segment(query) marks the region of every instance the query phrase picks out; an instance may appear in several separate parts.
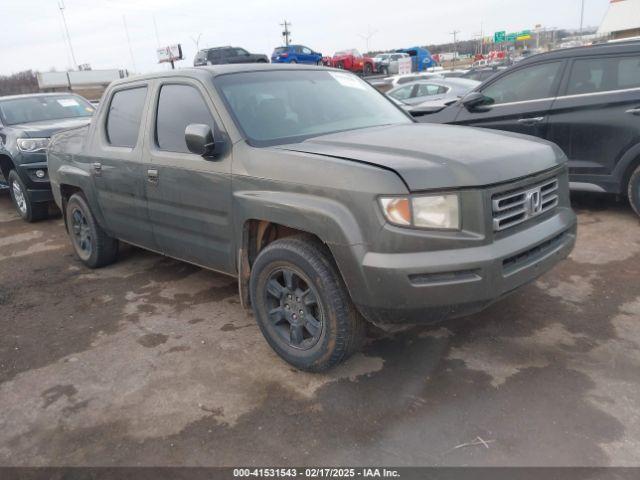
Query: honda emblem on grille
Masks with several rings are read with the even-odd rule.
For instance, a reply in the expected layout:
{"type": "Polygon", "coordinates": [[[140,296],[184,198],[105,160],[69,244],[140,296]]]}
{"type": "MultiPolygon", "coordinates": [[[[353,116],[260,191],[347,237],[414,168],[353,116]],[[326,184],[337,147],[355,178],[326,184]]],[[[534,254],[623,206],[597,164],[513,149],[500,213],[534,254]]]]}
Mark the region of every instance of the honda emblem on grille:
{"type": "Polygon", "coordinates": [[[542,210],[542,197],[541,188],[537,187],[530,190],[526,191],[525,196],[525,205],[527,217],[534,217],[540,214],[542,210]]]}

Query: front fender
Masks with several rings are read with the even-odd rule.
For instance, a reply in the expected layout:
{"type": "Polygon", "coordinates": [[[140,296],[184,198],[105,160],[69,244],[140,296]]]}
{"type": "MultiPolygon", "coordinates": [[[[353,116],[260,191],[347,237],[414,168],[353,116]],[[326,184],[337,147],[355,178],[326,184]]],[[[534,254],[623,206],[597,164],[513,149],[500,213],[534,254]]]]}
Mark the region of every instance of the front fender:
{"type": "Polygon", "coordinates": [[[80,167],[72,164],[64,164],[59,166],[55,172],[55,176],[51,176],[51,183],[54,199],[59,208],[64,212],[62,198],[62,187],[63,185],[75,188],[81,190],[91,209],[91,211],[99,225],[104,229],[106,224],[98,201],[95,195],[95,188],[91,173],[80,167]]]}
{"type": "Polygon", "coordinates": [[[346,245],[354,245],[364,243],[362,232],[353,214],[342,204],[334,200],[305,193],[265,191],[235,191],[234,196],[236,227],[236,235],[241,234],[244,223],[253,219],[269,221],[314,234],[327,244],[346,245]]]}
{"type": "Polygon", "coordinates": [[[352,212],[336,200],[304,193],[264,191],[245,191],[234,192],[235,239],[243,239],[244,225],[251,220],[259,220],[272,222],[315,235],[329,247],[353,301],[361,304],[366,298],[366,282],[361,265],[367,249],[362,230],[352,212]]]}

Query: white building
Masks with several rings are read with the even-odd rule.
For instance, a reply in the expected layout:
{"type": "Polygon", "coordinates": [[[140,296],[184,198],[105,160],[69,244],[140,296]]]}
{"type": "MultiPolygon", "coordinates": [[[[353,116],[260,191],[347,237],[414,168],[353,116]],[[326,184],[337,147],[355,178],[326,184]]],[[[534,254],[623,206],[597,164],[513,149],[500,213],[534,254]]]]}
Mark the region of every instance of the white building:
{"type": "Polygon", "coordinates": [[[615,40],[636,37],[640,37],[640,0],[610,0],[610,5],[603,21],[598,31],[598,35],[609,35],[615,40]]]}

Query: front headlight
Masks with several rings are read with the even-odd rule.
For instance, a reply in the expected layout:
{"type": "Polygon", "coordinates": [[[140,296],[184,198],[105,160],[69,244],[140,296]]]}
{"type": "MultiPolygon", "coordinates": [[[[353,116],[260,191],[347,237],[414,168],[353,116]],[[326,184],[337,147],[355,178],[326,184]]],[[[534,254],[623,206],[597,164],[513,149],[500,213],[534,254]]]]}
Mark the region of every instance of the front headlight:
{"type": "Polygon", "coordinates": [[[36,152],[41,151],[46,149],[49,143],[50,138],[22,138],[17,140],[17,145],[19,150],[23,152],[33,153],[36,152]]]}
{"type": "Polygon", "coordinates": [[[460,215],[459,198],[457,194],[445,194],[441,195],[411,196],[407,197],[381,197],[380,202],[385,217],[390,223],[401,226],[410,226],[418,228],[446,230],[460,230],[460,215]]]}

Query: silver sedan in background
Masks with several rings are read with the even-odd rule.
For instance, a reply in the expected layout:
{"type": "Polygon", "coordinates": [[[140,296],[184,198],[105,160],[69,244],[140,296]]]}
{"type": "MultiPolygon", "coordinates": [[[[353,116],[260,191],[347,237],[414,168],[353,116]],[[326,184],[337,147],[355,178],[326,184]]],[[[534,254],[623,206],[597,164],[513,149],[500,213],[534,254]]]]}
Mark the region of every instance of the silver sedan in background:
{"type": "Polygon", "coordinates": [[[432,113],[443,108],[448,104],[459,99],[478,86],[481,82],[460,78],[429,78],[402,85],[390,90],[386,94],[390,99],[412,114],[417,113],[423,114],[432,113]]]}

